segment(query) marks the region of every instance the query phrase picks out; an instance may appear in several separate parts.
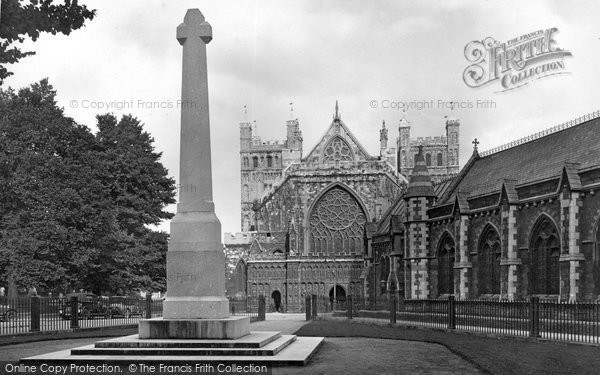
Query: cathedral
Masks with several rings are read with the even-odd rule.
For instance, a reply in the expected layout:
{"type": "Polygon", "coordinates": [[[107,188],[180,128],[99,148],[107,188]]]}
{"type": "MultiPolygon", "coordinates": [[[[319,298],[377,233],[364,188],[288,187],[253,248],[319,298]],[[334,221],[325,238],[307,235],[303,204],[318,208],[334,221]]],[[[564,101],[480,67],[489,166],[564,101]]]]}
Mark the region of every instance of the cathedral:
{"type": "Polygon", "coordinates": [[[289,121],[287,141],[279,143],[266,143],[252,136],[249,124],[241,124],[242,223],[247,232],[226,235],[225,242],[229,259],[228,294],[233,297],[266,295],[274,310],[299,311],[304,295],[315,294],[339,300],[350,294],[374,304],[386,302],[392,293],[407,299],[433,299],[454,296],[461,299],[522,300],[534,295],[548,301],[591,301],[600,299],[600,198],[596,191],[600,190],[600,110],[489,151],[479,152],[476,138],[471,158],[459,172],[458,165],[459,120],[449,117],[445,123],[446,134],[440,137],[410,138],[410,127],[406,119],[400,120],[395,148],[388,145],[388,130],[383,123],[380,132],[380,156],[370,156],[342,120],[336,104],[334,118],[321,140],[304,157],[298,121],[289,121]]]}
{"type": "Polygon", "coordinates": [[[344,299],[347,294],[367,297],[373,293],[368,276],[374,272],[374,262],[368,261],[372,250],[366,234],[368,230],[386,218],[388,214],[407,193],[408,181],[414,170],[419,171],[418,155],[423,155],[423,163],[431,170],[430,179],[440,183],[458,175],[459,121],[452,119],[446,121],[445,134],[438,137],[410,138],[410,124],[403,118],[398,125],[396,142],[390,146],[385,122],[381,125],[379,155],[373,156],[369,154],[342,119],[336,102],[333,119],[317,144],[307,153],[303,154],[303,141],[298,120],[286,121],[287,135],[285,141],[264,141],[252,134],[253,126],[246,122],[240,124],[241,213],[242,233],[225,234],[224,242],[228,259],[228,276],[227,291],[230,298],[263,295],[267,297],[273,310],[300,311],[306,294],[328,295],[331,299],[344,299]]]}

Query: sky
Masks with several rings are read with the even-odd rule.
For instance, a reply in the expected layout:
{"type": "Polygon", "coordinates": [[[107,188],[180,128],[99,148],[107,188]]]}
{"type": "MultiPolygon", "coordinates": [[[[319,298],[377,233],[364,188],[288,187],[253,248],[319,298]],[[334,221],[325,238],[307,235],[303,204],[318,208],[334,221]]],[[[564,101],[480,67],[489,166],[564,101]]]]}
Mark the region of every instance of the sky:
{"type": "MultiPolygon", "coordinates": [[[[178,180],[180,109],[176,106],[181,94],[181,48],[174,35],[188,8],[199,8],[213,28],[213,40],[207,45],[213,171],[214,203],[224,233],[240,231],[239,122],[256,121],[255,133],[265,140],[285,139],[285,121],[297,117],[303,134],[305,154],[311,150],[331,122],[336,99],[344,122],[372,155],[379,153],[379,130],[384,119],[390,131],[390,140],[396,140],[398,121],[404,116],[410,123],[412,137],[443,135],[446,115],[460,119],[461,167],[473,153],[472,139],[478,138],[481,152],[600,109],[600,72],[597,67],[600,59],[600,3],[596,1],[333,1],[237,1],[79,0],[97,12],[96,18],[70,35],[42,35],[36,43],[26,42],[24,47],[37,53],[9,67],[14,73],[3,85],[20,88],[48,77],[66,114],[95,131],[95,116],[101,113],[134,114],[155,139],[155,146],[171,176],[178,180]],[[467,85],[462,74],[471,64],[464,55],[467,44],[490,37],[502,43],[534,32],[554,28],[554,45],[573,54],[563,60],[562,74],[553,75],[506,92],[498,81],[476,88],[467,85]],[[404,114],[399,103],[412,103],[404,114]],[[452,111],[449,102],[458,103],[452,111]]],[[[169,231],[167,221],[159,228],[169,231]]]]}

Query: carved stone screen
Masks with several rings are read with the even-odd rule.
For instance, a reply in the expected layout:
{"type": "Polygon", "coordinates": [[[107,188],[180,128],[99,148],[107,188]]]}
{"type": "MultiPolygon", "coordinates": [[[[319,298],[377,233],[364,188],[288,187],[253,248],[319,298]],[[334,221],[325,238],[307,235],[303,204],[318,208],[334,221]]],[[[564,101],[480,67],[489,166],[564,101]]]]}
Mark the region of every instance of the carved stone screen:
{"type": "Polygon", "coordinates": [[[354,158],[351,150],[348,144],[344,140],[339,137],[336,137],[328,143],[323,154],[323,161],[325,162],[348,161],[352,161],[354,158]]]}
{"type": "Polygon", "coordinates": [[[309,223],[310,227],[309,238],[309,251],[314,254],[325,253],[344,253],[348,254],[355,253],[362,253],[364,245],[363,238],[363,229],[366,221],[366,217],[360,205],[352,195],[342,188],[335,187],[330,190],[321,197],[314,207],[310,215],[309,223]]]}

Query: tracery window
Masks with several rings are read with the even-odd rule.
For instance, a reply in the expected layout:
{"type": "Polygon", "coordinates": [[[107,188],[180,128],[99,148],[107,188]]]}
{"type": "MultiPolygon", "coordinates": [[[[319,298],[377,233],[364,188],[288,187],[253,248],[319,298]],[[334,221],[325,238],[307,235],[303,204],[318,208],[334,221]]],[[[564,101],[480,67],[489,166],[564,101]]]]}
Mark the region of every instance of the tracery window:
{"type": "Polygon", "coordinates": [[[487,225],[481,235],[479,246],[479,269],[478,286],[480,294],[500,294],[500,268],[501,248],[500,239],[498,233],[491,225],[487,225]]]}
{"type": "Polygon", "coordinates": [[[310,252],[315,253],[363,253],[363,237],[364,225],[366,221],[366,215],[357,201],[352,195],[345,190],[339,187],[334,187],[324,194],[315,205],[310,215],[309,220],[310,229],[309,246],[310,252]]]}
{"type": "Polygon", "coordinates": [[[455,244],[453,238],[446,233],[440,241],[438,249],[438,295],[449,294],[454,294],[454,273],[455,251],[455,244]]]}
{"type": "Polygon", "coordinates": [[[560,249],[557,230],[555,226],[547,217],[543,217],[538,222],[534,228],[532,237],[530,262],[531,286],[531,294],[559,294],[559,263],[560,249]]]}
{"type": "Polygon", "coordinates": [[[341,137],[336,137],[329,142],[325,148],[323,156],[323,162],[342,161],[352,161],[353,157],[352,152],[349,146],[341,137]]]}

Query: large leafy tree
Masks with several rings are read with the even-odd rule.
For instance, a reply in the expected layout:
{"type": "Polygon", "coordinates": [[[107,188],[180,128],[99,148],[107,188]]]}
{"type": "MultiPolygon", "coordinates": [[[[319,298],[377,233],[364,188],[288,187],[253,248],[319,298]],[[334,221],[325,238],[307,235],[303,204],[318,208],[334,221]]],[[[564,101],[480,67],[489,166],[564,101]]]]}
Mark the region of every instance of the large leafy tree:
{"type": "Polygon", "coordinates": [[[24,286],[53,287],[77,282],[78,267],[93,250],[95,240],[110,231],[110,216],[106,201],[99,200],[104,194],[103,186],[94,177],[98,158],[94,156],[95,151],[95,139],[88,129],[69,118],[56,106],[55,93],[47,81],[44,80],[16,93],[11,90],[0,92],[0,265],[5,282],[24,286]]]}
{"type": "Polygon", "coordinates": [[[67,35],[83,26],[86,20],[92,20],[95,15],[95,10],[90,10],[84,5],[79,5],[77,0],[66,0],[61,4],[57,4],[52,0],[1,0],[0,5],[0,85],[3,80],[13,74],[6,68],[6,64],[12,64],[27,56],[35,54],[31,51],[22,51],[19,45],[24,42],[27,37],[35,42],[44,31],[53,34],[61,33],[67,35]]]}
{"type": "Polygon", "coordinates": [[[171,218],[173,214],[163,210],[167,204],[175,203],[175,182],[160,162],[161,154],[154,150],[153,139],[143,128],[142,124],[136,119],[130,116],[123,116],[118,122],[115,116],[108,114],[97,117],[99,129],[96,138],[101,154],[102,170],[98,177],[107,191],[109,199],[112,203],[117,226],[111,237],[106,237],[101,257],[96,264],[101,265],[102,271],[94,274],[97,279],[92,283],[98,287],[102,285],[113,290],[126,290],[152,285],[153,288],[164,289],[167,234],[150,230],[150,226],[159,224],[162,220],[171,218]]]}
{"type": "Polygon", "coordinates": [[[53,289],[83,288],[101,292],[123,292],[133,290],[164,289],[164,271],[167,234],[152,230],[150,226],[172,216],[163,208],[174,201],[175,185],[160,162],[160,154],[154,151],[152,139],[136,119],[126,115],[118,123],[113,115],[98,116],[99,131],[96,135],[66,116],[56,105],[54,89],[45,80],[17,92],[0,90],[0,283],[4,284],[53,289]]]}

